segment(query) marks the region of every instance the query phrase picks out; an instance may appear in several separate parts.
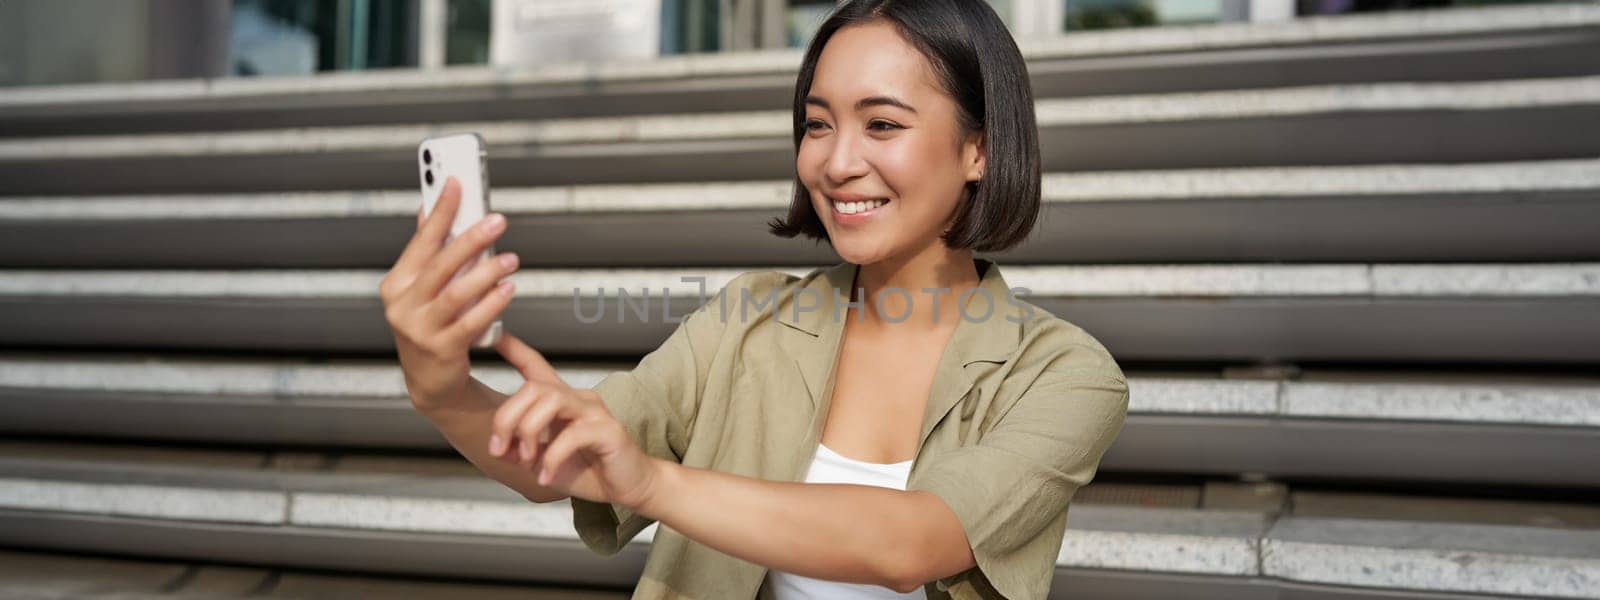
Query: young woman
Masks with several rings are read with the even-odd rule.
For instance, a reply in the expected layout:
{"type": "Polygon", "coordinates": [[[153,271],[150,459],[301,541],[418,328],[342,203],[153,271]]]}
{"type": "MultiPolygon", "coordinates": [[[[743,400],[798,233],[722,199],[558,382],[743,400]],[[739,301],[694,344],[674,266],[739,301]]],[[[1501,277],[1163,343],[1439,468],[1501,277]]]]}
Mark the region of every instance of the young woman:
{"type": "Polygon", "coordinates": [[[448,277],[505,230],[499,215],[447,246],[442,243],[457,202],[453,183],[386,277],[381,290],[413,403],[462,454],[487,474],[538,503],[571,498],[576,529],[590,549],[611,556],[652,522],[660,522],[635,598],[1046,598],[1072,497],[1093,475],[1127,413],[1127,382],[1112,356],[1089,333],[1022,300],[993,263],[972,254],[1012,248],[1031,232],[1039,207],[1040,165],[1031,93],[1022,57],[1002,22],[982,0],[867,0],[845,3],[821,26],[802,63],[793,104],[797,178],[790,212],[770,225],[776,235],[826,240],[844,261],[799,277],[777,271],[745,272],[680,322],[671,336],[630,371],[612,373],[592,389],[572,388],[534,350],[507,333],[496,348],[528,381],[508,398],[468,376],[467,346],[507,305],[516,258],[482,264],[454,283],[448,277]]]}

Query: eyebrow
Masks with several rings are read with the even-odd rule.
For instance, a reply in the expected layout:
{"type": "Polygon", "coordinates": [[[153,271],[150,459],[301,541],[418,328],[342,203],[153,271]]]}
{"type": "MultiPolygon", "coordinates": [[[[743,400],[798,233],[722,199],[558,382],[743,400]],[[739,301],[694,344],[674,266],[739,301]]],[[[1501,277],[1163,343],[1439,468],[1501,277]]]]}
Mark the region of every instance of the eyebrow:
{"type": "MultiPolygon", "coordinates": [[[[916,110],[908,104],[893,97],[889,96],[878,95],[863,98],[855,103],[855,109],[860,110],[873,106],[894,106],[908,111],[915,114],[916,110]]],[[[825,109],[830,109],[829,102],[817,96],[807,96],[804,104],[820,106],[825,109]]]]}

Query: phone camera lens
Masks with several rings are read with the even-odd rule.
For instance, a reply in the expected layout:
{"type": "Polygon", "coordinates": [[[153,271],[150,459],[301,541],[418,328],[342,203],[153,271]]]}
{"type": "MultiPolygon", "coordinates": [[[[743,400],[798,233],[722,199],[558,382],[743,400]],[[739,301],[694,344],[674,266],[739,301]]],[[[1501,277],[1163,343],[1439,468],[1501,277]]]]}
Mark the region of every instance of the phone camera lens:
{"type": "Polygon", "coordinates": [[[430,186],[434,184],[434,176],[431,170],[425,172],[424,178],[426,183],[430,186]]]}
{"type": "Polygon", "coordinates": [[[431,164],[431,152],[425,148],[422,154],[422,159],[425,164],[431,164]]]}

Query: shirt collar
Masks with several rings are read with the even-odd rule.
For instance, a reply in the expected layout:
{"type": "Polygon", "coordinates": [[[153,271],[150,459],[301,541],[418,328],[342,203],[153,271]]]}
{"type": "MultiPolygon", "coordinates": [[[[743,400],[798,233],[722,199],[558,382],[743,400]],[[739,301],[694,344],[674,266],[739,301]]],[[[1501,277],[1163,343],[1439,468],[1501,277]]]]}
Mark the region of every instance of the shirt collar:
{"type": "MultiPolygon", "coordinates": [[[[977,361],[1004,362],[1021,341],[1021,320],[1026,316],[1010,298],[1011,293],[998,265],[989,259],[974,258],[974,263],[982,274],[977,289],[967,300],[963,320],[957,325],[949,347],[959,358],[962,366],[977,361]]],[[[848,301],[850,288],[860,266],[850,262],[842,262],[833,266],[824,268],[801,288],[808,291],[795,293],[781,302],[776,319],[789,326],[805,332],[821,341],[836,341],[842,332],[846,313],[843,304],[848,301]],[[796,311],[792,303],[803,294],[808,296],[805,306],[818,305],[818,309],[796,311]],[[837,307],[839,318],[833,318],[837,307]]],[[[937,298],[941,309],[955,310],[955,301],[960,299],[942,291],[937,298]]],[[[934,301],[933,293],[909,290],[914,302],[934,301]]]]}
{"type": "MultiPolygon", "coordinates": [[[[982,274],[977,290],[966,298],[964,316],[958,323],[940,360],[923,423],[921,440],[925,440],[933,425],[973,387],[982,364],[1002,364],[1010,360],[1021,344],[1022,322],[1027,316],[1022,305],[1012,299],[1010,289],[995,262],[975,257],[974,262],[982,274]]],[[[801,373],[815,409],[823,409],[823,397],[839,352],[847,312],[844,306],[859,266],[847,261],[821,270],[799,290],[778,301],[775,319],[796,330],[782,343],[801,373]],[[817,309],[796,312],[792,306],[802,295],[808,296],[803,307],[818,305],[817,309]],[[836,305],[840,318],[833,318],[836,305]]],[[[954,308],[957,298],[946,292],[940,292],[940,309],[954,308]]],[[[933,295],[919,290],[912,293],[913,301],[932,301],[933,295]]]]}

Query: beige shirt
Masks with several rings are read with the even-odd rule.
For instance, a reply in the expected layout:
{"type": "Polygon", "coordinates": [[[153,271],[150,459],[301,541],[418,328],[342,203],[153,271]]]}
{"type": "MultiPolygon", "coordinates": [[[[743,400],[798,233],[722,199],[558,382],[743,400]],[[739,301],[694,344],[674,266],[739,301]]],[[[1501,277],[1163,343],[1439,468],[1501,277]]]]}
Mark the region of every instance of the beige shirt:
{"type": "MultiPolygon", "coordinates": [[[[1069,503],[1078,489],[1093,479],[1102,456],[1122,428],[1128,401],[1126,379],[1110,353],[1086,331],[1027,302],[1025,290],[1011,291],[994,262],[975,258],[981,277],[941,358],[922,420],[918,448],[905,489],[929,491],[944,500],[958,517],[976,558],[976,567],[924,585],[929,598],[1046,598],[1065,531],[1069,503]]],[[[768,480],[801,482],[824,429],[856,264],[845,262],[798,276],[778,271],[747,272],[733,279],[718,294],[682,320],[670,337],[632,370],[611,373],[593,388],[647,454],[691,466],[768,480]]],[[[768,568],[716,551],[663,526],[658,529],[633,598],[753,599],[768,568]]],[[[583,542],[599,555],[612,556],[653,521],[619,506],[573,498],[574,524],[583,542]]],[[[940,311],[955,306],[947,293],[940,298],[940,311]]],[[[934,300],[913,291],[913,302],[934,300]]]]}

